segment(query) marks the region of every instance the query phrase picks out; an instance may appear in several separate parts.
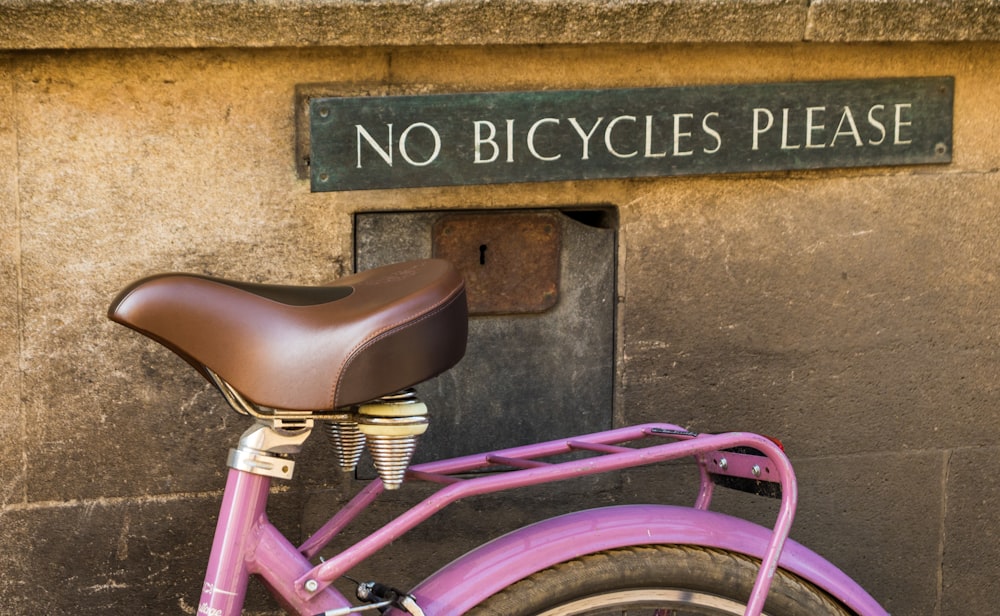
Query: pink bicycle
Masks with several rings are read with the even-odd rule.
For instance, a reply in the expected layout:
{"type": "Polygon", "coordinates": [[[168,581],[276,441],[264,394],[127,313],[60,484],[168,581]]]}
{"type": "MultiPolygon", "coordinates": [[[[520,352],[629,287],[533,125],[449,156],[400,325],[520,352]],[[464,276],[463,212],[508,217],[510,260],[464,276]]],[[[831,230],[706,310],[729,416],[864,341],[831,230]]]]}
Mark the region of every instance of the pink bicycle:
{"type": "Polygon", "coordinates": [[[374,611],[392,615],[452,616],[461,614],[528,615],[682,614],[759,616],[879,615],[886,613],[857,583],[815,553],[787,538],[796,507],[797,489],[792,467],[777,441],[751,433],[696,434],[671,424],[641,425],[511,449],[409,466],[416,438],[427,429],[427,410],[410,387],[451,368],[465,352],[468,319],[463,279],[448,262],[424,260],[371,269],[319,288],[253,284],[171,273],[144,279],[126,288],[113,302],[108,317],[168,346],[218,387],[231,407],[255,421],[228,456],[229,474],[197,614],[212,616],[240,614],[250,574],[258,576],[288,613],[335,616],[374,611]],[[693,507],[629,505],[579,511],[522,528],[476,548],[411,589],[400,590],[372,581],[357,586],[357,600],[350,600],[331,585],[357,565],[447,505],[467,497],[668,461],[693,456],[701,471],[701,488],[693,507]],[[292,545],[266,518],[270,480],[291,478],[296,454],[319,421],[335,445],[340,466],[350,471],[366,446],[380,475],[300,546],[292,545]],[[326,561],[314,563],[318,553],[386,489],[397,489],[405,479],[441,485],[431,496],[375,532],[326,561]],[[708,510],[716,482],[741,483],[781,498],[774,529],[708,510]]]}

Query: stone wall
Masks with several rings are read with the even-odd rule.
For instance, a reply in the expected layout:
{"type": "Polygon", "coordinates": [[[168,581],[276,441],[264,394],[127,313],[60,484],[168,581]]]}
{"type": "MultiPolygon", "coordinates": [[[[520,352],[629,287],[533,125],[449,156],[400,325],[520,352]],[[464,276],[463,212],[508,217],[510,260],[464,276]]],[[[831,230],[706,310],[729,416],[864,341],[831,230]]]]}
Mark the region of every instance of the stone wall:
{"type": "MultiPolygon", "coordinates": [[[[376,3],[26,2],[0,0],[0,128],[0,379],[0,526],[8,543],[0,552],[0,613],[193,613],[225,472],[225,453],[246,426],[196,373],[167,351],[103,318],[110,299],[129,281],[152,272],[178,270],[270,282],[321,283],[352,270],[354,213],[422,209],[614,206],[619,220],[616,422],[668,420],[702,430],[751,429],[782,436],[798,469],[802,495],[794,536],[841,566],[896,615],[990,613],[1000,590],[1000,485],[991,470],[1000,459],[998,284],[1000,165],[1000,55],[998,3],[736,2],[376,3]],[[483,186],[313,194],[296,172],[296,87],[314,83],[356,92],[519,90],[669,86],[940,75],[955,76],[954,159],[948,166],[483,186]]],[[[638,472],[619,482],[591,482],[562,491],[469,502],[365,570],[396,584],[410,584],[491,532],[561,511],[565,495],[596,503],[679,498],[665,483],[638,472]]],[[[275,488],[273,518],[292,536],[306,535],[364,482],[340,476],[324,443],[314,437],[302,455],[296,480],[275,488]]],[[[407,489],[386,499],[352,535],[356,537],[417,497],[407,489]]],[[[720,506],[767,519],[768,505],[732,496],[720,506]]],[[[251,600],[253,613],[277,612],[258,588],[251,600]]]]}

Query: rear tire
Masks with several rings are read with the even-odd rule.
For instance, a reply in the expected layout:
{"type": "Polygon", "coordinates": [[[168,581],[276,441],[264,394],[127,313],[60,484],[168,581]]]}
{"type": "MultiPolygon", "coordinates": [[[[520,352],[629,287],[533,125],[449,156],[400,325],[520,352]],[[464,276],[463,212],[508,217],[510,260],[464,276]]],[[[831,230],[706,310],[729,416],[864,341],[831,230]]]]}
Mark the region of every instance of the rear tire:
{"type": "MultiPolygon", "coordinates": [[[[617,615],[640,616],[742,616],[759,568],[759,561],[743,555],[721,550],[679,545],[650,545],[621,548],[593,554],[555,565],[509,586],[468,612],[469,616],[605,616],[617,615]]],[[[850,612],[823,591],[793,575],[779,569],[774,578],[764,612],[769,616],[849,616],[850,612]]]]}

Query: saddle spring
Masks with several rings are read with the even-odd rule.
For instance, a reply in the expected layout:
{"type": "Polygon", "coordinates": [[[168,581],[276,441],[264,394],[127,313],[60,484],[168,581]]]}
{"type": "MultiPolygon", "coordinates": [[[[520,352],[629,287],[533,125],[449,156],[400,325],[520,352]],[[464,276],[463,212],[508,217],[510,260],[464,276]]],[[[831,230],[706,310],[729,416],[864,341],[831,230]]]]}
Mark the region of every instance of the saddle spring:
{"type": "Polygon", "coordinates": [[[349,412],[324,421],[324,430],[336,453],[338,466],[345,472],[354,472],[366,444],[376,469],[386,489],[392,490],[400,487],[416,446],[417,438],[426,431],[428,424],[426,405],[419,401],[413,388],[353,407],[349,412]]]}

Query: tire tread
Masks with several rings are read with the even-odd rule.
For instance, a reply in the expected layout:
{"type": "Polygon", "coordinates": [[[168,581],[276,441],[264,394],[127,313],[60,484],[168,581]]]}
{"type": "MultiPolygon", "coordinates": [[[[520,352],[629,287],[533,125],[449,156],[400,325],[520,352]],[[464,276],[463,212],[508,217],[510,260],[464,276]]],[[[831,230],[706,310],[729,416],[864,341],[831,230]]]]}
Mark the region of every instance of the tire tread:
{"type": "MultiPolygon", "coordinates": [[[[717,593],[740,601],[746,601],[760,565],[759,560],[740,554],[723,550],[687,545],[641,545],[625,547],[586,555],[547,568],[507,587],[468,612],[468,616],[529,616],[572,599],[607,591],[656,585],[717,593]]],[[[765,610],[769,616],[849,616],[850,612],[834,599],[810,583],[779,568],[774,577],[765,610]]]]}

